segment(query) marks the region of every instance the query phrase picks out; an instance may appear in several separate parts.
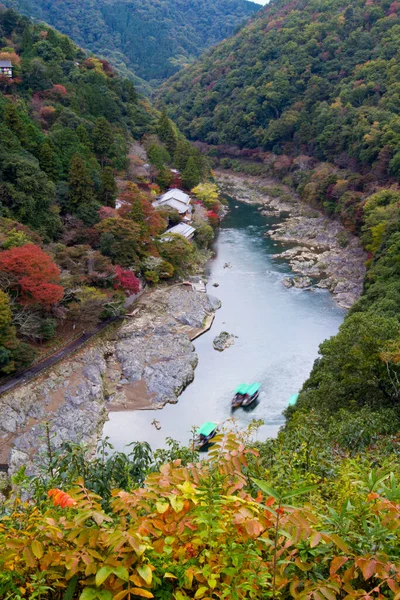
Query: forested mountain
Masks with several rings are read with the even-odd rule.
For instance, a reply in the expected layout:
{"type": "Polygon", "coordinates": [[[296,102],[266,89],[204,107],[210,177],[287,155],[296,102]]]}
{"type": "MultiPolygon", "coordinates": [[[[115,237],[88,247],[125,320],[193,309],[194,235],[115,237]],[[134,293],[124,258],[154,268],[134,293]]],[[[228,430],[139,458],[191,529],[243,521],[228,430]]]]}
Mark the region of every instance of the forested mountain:
{"type": "Polygon", "coordinates": [[[80,46],[106,58],[125,75],[135,75],[148,81],[165,79],[200,55],[202,51],[233,33],[236,27],[252,15],[261,6],[246,0],[147,0],[83,0],[79,3],[72,0],[5,0],[5,5],[12,7],[29,16],[43,20],[69,36],[80,46]]]}
{"type": "Polygon", "coordinates": [[[296,189],[306,203],[322,208],[329,215],[340,218],[349,229],[359,235],[369,256],[364,294],[347,316],[338,336],[321,344],[320,355],[300,397],[298,408],[314,409],[326,415],[353,407],[365,407],[369,410],[394,409],[399,419],[400,375],[400,278],[400,187],[400,3],[389,0],[275,0],[236,35],[208,52],[197,62],[162,85],[160,100],[178,124],[190,137],[213,145],[213,155],[229,152],[229,145],[241,146],[243,154],[258,159],[258,166],[296,189]]]}
{"type": "Polygon", "coordinates": [[[197,185],[206,169],[204,160],[179,133],[164,113],[159,116],[149,103],[138,95],[132,82],[117,75],[106,61],[88,55],[77,47],[68,37],[0,6],[0,60],[12,62],[12,76],[0,75],[0,374],[8,374],[29,363],[38,347],[46,340],[63,341],[79,330],[92,327],[100,319],[119,314],[123,309],[125,295],[139,291],[139,281],[135,274],[141,273],[150,281],[173,277],[175,257],[177,270],[193,256],[193,246],[183,239],[178,250],[172,242],[157,245],[157,236],[165,231],[170,215],[163,215],[152,207],[152,199],[172,181],[170,168],[176,150],[183,183],[190,187],[197,185]],[[134,139],[141,139],[145,133],[152,167],[137,179],[127,178],[128,152],[134,139]],[[122,203],[116,207],[117,192],[122,203]],[[118,191],[117,178],[124,186],[118,191]],[[168,254],[168,262],[162,258],[168,254]]]}
{"type": "Polygon", "coordinates": [[[274,0],[236,35],[209,51],[195,64],[176,76],[163,87],[160,96],[181,128],[194,139],[200,139],[213,144],[232,144],[289,153],[307,152],[322,160],[347,162],[350,158],[362,165],[372,165],[383,147],[387,146],[391,160],[390,171],[400,175],[400,153],[396,158],[399,121],[399,95],[400,3],[389,0],[309,0],[274,0]]]}

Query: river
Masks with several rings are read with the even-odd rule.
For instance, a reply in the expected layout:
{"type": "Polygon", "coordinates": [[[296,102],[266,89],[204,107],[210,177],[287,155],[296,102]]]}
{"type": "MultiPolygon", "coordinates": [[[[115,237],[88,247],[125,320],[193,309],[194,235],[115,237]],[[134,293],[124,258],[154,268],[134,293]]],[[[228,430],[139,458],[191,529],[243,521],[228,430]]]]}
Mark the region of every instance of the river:
{"type": "Polygon", "coordinates": [[[147,441],[155,448],[164,446],[166,437],[171,437],[186,444],[190,440],[192,426],[198,426],[207,421],[223,422],[232,417],[230,405],[233,390],[240,383],[260,382],[263,386],[259,402],[250,413],[238,408],[234,415],[239,427],[245,427],[254,419],[262,419],[264,424],[257,433],[258,439],[276,435],[279,428],[284,422],[282,411],[287,405],[289,396],[299,390],[307,377],[318,354],[318,346],[325,339],[335,334],[343,320],[345,311],[338,307],[329,292],[321,290],[307,291],[285,288],[281,281],[290,270],[288,265],[273,256],[288,247],[274,243],[262,234],[278,219],[262,217],[254,205],[240,204],[231,201],[231,210],[221,226],[215,246],[216,256],[208,265],[208,293],[218,296],[222,302],[222,308],[217,312],[212,330],[196,340],[195,345],[199,360],[194,382],[183,392],[177,405],[169,405],[158,411],[129,411],[112,413],[104,428],[104,436],[108,436],[116,449],[122,451],[131,441],[147,441]],[[234,345],[221,353],[213,349],[213,340],[223,330],[238,336],[234,345]],[[160,423],[162,428],[158,431],[152,423],[155,417],[160,423]],[[219,287],[213,288],[212,283],[218,283],[219,287]]]}

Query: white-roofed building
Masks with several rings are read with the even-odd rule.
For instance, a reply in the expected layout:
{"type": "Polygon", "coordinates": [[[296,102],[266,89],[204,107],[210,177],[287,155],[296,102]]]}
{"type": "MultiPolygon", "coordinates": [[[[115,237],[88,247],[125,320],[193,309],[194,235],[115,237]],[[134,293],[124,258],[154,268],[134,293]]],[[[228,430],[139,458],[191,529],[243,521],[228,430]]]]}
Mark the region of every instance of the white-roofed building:
{"type": "Polygon", "coordinates": [[[177,234],[181,235],[187,239],[188,241],[192,241],[196,229],[189,225],[185,223],[181,223],[164,232],[165,233],[160,240],[168,241],[172,238],[168,234],[177,234]]]}
{"type": "Polygon", "coordinates": [[[181,190],[175,188],[168,191],[152,203],[155,208],[165,206],[169,206],[174,209],[178,211],[182,218],[186,221],[191,221],[192,208],[190,196],[181,190]]]}

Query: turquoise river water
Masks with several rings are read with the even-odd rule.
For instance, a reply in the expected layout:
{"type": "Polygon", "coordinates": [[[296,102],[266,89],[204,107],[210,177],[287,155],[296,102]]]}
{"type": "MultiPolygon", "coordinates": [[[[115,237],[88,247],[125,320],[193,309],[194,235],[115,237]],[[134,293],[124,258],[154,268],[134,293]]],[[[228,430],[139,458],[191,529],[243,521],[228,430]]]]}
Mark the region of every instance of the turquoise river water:
{"type": "Polygon", "coordinates": [[[275,435],[284,421],[282,411],[287,405],[289,396],[298,391],[307,377],[318,354],[319,343],[335,334],[343,320],[345,311],[338,307],[328,291],[305,291],[285,288],[281,281],[290,270],[288,264],[273,257],[287,247],[274,243],[262,234],[276,219],[262,217],[255,206],[231,202],[231,211],[222,224],[215,247],[216,256],[208,265],[208,292],[219,297],[223,307],[217,312],[212,330],[196,340],[195,345],[199,360],[194,382],[183,392],[177,405],[168,405],[159,411],[129,411],[112,413],[104,428],[104,436],[108,436],[117,450],[121,450],[132,441],[148,441],[154,448],[165,446],[165,437],[171,437],[185,443],[190,441],[192,425],[198,426],[207,421],[223,422],[232,417],[230,405],[233,390],[239,383],[261,382],[262,390],[259,403],[252,411],[236,410],[234,415],[239,427],[244,427],[254,419],[262,419],[265,424],[257,433],[258,440],[275,435]],[[238,336],[235,345],[220,353],[213,349],[213,338],[223,330],[238,336]],[[151,423],[155,417],[161,423],[161,429],[157,430],[151,423]],[[220,283],[218,288],[211,287],[214,282],[220,283]],[[232,268],[223,268],[227,262],[232,268]]]}

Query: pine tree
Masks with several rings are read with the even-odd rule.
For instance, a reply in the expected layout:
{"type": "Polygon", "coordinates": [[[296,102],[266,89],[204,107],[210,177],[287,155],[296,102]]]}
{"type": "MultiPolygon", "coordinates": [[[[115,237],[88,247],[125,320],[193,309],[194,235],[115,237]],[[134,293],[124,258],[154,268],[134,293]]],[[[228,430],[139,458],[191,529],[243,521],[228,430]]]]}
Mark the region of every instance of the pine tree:
{"type": "Polygon", "coordinates": [[[3,117],[5,122],[7,126],[18,138],[22,144],[26,144],[26,131],[22,120],[14,104],[8,103],[4,109],[3,117]]]}
{"type": "Polygon", "coordinates": [[[156,177],[155,180],[157,184],[161,189],[165,189],[168,188],[172,181],[173,177],[171,171],[163,166],[158,172],[156,177]]]}
{"type": "Polygon", "coordinates": [[[58,181],[60,174],[60,166],[54,148],[53,149],[47,140],[40,146],[38,153],[38,157],[39,163],[41,170],[45,172],[51,180],[55,182],[58,181]]]}
{"type": "Polygon", "coordinates": [[[106,206],[115,207],[115,200],[117,196],[118,189],[115,180],[112,167],[105,167],[102,172],[100,176],[101,181],[101,185],[99,195],[99,199],[102,204],[106,206]]]}
{"type": "Polygon", "coordinates": [[[157,132],[160,139],[165,145],[170,155],[172,156],[174,155],[177,143],[177,137],[174,128],[170,119],[169,119],[165,108],[164,108],[159,119],[157,126],[157,132]]]}
{"type": "Polygon", "coordinates": [[[89,204],[93,201],[94,193],[94,186],[88,169],[83,159],[80,155],[77,154],[72,157],[70,165],[68,180],[69,192],[69,206],[72,212],[76,212],[78,208],[85,204],[89,204]]]}
{"type": "Polygon", "coordinates": [[[197,186],[200,182],[201,177],[200,175],[200,171],[198,167],[196,159],[192,155],[187,162],[186,166],[182,173],[182,182],[185,188],[189,190],[197,186]]]}
{"type": "Polygon", "coordinates": [[[99,159],[103,169],[105,159],[109,153],[114,140],[113,130],[111,124],[103,117],[101,117],[96,120],[95,126],[93,132],[93,143],[95,152],[99,159]]]}
{"type": "Polygon", "coordinates": [[[174,155],[174,166],[181,171],[183,171],[192,152],[192,148],[190,144],[185,140],[180,140],[177,142],[176,149],[174,155]]]}

